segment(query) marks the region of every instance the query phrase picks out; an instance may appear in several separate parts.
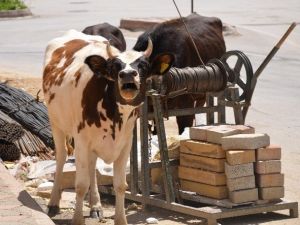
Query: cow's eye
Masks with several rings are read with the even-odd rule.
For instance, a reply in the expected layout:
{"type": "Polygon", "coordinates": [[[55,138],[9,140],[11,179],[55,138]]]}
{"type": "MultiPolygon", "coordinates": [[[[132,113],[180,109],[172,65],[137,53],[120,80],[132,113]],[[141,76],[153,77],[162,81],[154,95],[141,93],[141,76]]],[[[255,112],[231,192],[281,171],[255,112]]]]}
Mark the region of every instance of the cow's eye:
{"type": "Polygon", "coordinates": [[[123,68],[124,67],[124,63],[120,60],[116,58],[115,59],[109,60],[108,63],[108,69],[111,74],[115,75],[119,73],[119,70],[120,72],[123,68]]]}
{"type": "Polygon", "coordinates": [[[149,64],[146,62],[140,62],[138,65],[138,69],[140,74],[144,75],[148,75],[146,74],[144,74],[148,72],[149,68],[149,64]]]}

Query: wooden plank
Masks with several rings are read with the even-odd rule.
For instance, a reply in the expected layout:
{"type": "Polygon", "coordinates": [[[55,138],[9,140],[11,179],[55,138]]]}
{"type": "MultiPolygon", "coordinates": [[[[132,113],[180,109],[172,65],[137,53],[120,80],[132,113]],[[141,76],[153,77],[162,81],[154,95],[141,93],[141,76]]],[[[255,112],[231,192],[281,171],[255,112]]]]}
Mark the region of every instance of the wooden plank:
{"type": "Polygon", "coordinates": [[[193,155],[182,153],[180,153],[180,165],[183,166],[187,167],[198,168],[216,172],[224,172],[225,170],[225,163],[224,165],[225,159],[219,159],[206,157],[193,155]]]}
{"type": "Polygon", "coordinates": [[[196,155],[204,156],[212,158],[225,158],[225,152],[221,147],[220,145],[204,142],[192,140],[183,140],[181,141],[180,142],[180,152],[185,153],[196,155]]]}
{"type": "Polygon", "coordinates": [[[209,197],[216,199],[224,199],[228,197],[228,191],[226,186],[216,186],[200,183],[184,180],[180,180],[181,188],[182,190],[196,192],[196,193],[204,196],[209,197]]]}
{"type": "Polygon", "coordinates": [[[206,184],[215,185],[225,185],[226,183],[226,178],[225,173],[219,173],[208,171],[197,169],[180,166],[179,165],[179,169],[178,174],[179,178],[186,180],[198,182],[206,184]]]}

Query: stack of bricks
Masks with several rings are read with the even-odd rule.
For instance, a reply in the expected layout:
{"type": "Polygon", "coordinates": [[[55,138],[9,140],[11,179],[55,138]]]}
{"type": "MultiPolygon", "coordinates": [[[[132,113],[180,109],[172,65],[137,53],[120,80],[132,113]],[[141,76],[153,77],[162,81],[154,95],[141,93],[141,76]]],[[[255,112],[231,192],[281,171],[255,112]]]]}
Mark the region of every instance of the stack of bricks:
{"type": "Polygon", "coordinates": [[[279,146],[271,145],[265,148],[260,148],[256,150],[256,163],[255,167],[256,177],[256,182],[259,189],[259,198],[262,200],[268,200],[266,201],[277,199],[284,197],[284,176],[281,172],[281,149],[279,146]]]}
{"type": "Polygon", "coordinates": [[[221,125],[217,126],[210,126],[194,127],[190,129],[190,140],[181,141],[179,175],[182,190],[192,191],[204,196],[216,199],[224,199],[229,198],[231,202],[238,204],[248,202],[253,202],[259,199],[266,200],[283,197],[283,176],[280,172],[280,148],[269,146],[270,142],[269,136],[265,134],[255,134],[254,128],[248,126],[238,125],[221,125]]]}

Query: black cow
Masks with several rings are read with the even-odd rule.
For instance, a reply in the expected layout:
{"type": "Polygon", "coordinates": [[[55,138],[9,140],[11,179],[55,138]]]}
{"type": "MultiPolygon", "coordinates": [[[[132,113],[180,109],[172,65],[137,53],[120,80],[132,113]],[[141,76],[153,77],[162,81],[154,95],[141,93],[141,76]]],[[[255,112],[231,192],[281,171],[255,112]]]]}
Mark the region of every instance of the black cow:
{"type": "Polygon", "coordinates": [[[100,24],[99,24],[87,27],[82,31],[83,33],[91,35],[99,35],[104,37],[110,41],[110,44],[118,49],[122,52],[126,50],[126,44],[122,31],[116,27],[108,23],[102,23],[100,24]]]}
{"type": "MultiPolygon", "coordinates": [[[[148,38],[149,36],[153,43],[154,48],[150,58],[150,62],[158,55],[164,52],[168,52],[175,55],[175,61],[173,65],[174,67],[181,68],[189,66],[193,67],[201,65],[195,49],[188,35],[180,18],[164,22],[155,26],[139,36],[138,40],[133,49],[137,51],[143,51],[147,48],[148,38]]],[[[222,23],[220,19],[213,17],[204,17],[195,13],[183,18],[201,56],[205,64],[212,58],[220,58],[225,53],[226,49],[222,31],[222,23]]],[[[205,101],[205,95],[195,95],[187,94],[189,95],[184,95],[168,100],[168,109],[187,108],[204,105],[205,101]]],[[[189,116],[178,116],[177,119],[179,134],[183,132],[185,127],[189,127],[193,125],[194,115],[189,116]]]]}

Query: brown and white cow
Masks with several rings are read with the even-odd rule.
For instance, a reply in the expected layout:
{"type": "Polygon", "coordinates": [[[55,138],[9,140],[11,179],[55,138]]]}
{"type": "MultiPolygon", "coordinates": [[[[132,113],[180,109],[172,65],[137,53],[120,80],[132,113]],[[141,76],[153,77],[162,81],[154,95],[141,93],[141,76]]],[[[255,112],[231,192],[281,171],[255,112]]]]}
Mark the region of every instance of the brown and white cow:
{"type": "Polygon", "coordinates": [[[149,64],[148,59],[152,50],[152,42],[150,41],[147,49],[143,52],[129,51],[121,53],[115,48],[110,46],[104,37],[87,35],[73,30],[63,36],[52,40],[48,45],[45,56],[43,80],[43,89],[48,109],[49,116],[56,148],[56,158],[57,162],[56,175],[49,205],[49,216],[58,213],[61,194],[62,171],[66,158],[66,135],[74,137],[76,164],[76,206],[73,221],[74,225],[84,224],[82,209],[84,197],[90,187],[90,197],[89,201],[92,217],[97,217],[102,212],[100,198],[96,182],[95,167],[97,156],[107,163],[113,163],[114,176],[113,183],[116,195],[115,218],[115,225],[122,225],[127,224],[124,209],[124,193],[127,187],[125,175],[125,169],[131,148],[134,124],[137,118],[137,109],[142,103],[145,97],[145,90],[146,80],[150,74],[163,74],[167,72],[174,58],[169,54],[161,54],[149,64]]]}

